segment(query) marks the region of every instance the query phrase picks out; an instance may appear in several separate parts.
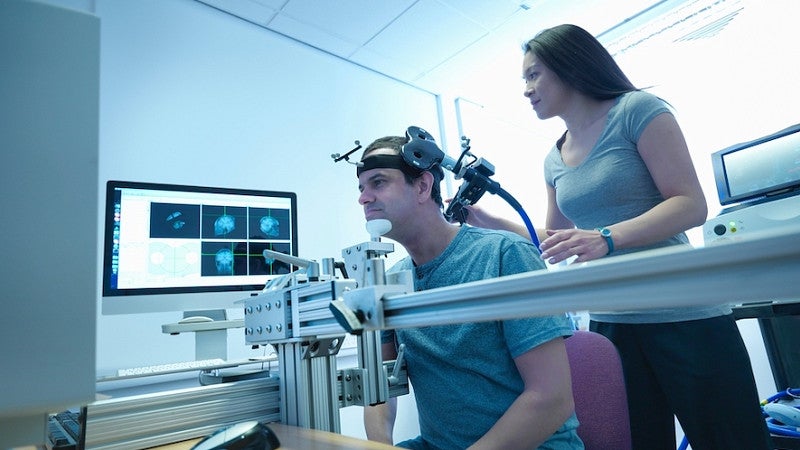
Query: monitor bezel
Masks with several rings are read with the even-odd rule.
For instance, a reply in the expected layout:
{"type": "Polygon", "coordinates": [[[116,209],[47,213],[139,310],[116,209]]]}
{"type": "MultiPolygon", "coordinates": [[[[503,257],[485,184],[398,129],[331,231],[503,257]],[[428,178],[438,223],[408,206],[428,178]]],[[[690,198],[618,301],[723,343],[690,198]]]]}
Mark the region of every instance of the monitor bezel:
{"type": "Polygon", "coordinates": [[[263,290],[265,283],[206,286],[169,287],[157,288],[124,288],[112,289],[111,282],[115,204],[115,191],[122,188],[179,192],[244,195],[249,196],[284,198],[290,200],[290,250],[292,256],[298,256],[297,221],[297,196],[295,192],[175,184],[116,180],[106,181],[103,234],[101,277],[102,315],[160,312],[237,308],[236,302],[263,290]]]}
{"type": "Polygon", "coordinates": [[[735,195],[731,194],[725,163],[725,157],[733,153],[741,151],[800,132],[800,124],[796,124],[783,129],[777,132],[746,142],[736,144],[715,152],[711,154],[712,168],[715,179],[720,205],[730,205],[736,203],[751,201],[775,194],[780,194],[795,188],[800,188],[800,181],[793,181],[749,191],[735,195]]]}

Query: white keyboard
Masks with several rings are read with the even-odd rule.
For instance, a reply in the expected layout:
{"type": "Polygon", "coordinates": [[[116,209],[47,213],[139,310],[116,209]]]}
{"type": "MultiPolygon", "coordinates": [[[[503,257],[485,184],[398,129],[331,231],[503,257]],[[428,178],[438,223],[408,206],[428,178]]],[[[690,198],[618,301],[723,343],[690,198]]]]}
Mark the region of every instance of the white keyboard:
{"type": "Polygon", "coordinates": [[[233,365],[228,363],[224,360],[219,358],[213,359],[199,360],[166,364],[132,368],[120,369],[117,372],[117,376],[122,377],[142,376],[164,374],[181,372],[195,370],[199,370],[216,368],[233,365]]]}

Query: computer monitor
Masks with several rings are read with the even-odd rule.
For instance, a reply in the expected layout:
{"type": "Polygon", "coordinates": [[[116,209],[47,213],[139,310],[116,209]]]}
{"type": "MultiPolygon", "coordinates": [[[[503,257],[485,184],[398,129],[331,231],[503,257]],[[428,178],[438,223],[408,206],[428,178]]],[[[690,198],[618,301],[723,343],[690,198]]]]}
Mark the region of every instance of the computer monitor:
{"type": "Polygon", "coordinates": [[[241,308],[236,302],[262,290],[268,280],[294,270],[289,264],[264,256],[263,250],[268,249],[296,256],[298,251],[297,228],[297,202],[296,193],[120,181],[108,181],[106,190],[105,227],[102,274],[102,311],[103,315],[177,311],[199,311],[241,308]]]}
{"type": "Polygon", "coordinates": [[[712,163],[720,204],[725,205],[791,193],[800,188],[800,123],[758,139],[728,147],[712,154],[712,163]]]}

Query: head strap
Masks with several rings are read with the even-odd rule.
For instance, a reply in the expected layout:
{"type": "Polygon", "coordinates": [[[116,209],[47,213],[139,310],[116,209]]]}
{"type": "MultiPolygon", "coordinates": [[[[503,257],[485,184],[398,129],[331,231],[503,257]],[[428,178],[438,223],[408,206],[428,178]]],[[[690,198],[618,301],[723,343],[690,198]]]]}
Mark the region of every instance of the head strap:
{"type": "Polygon", "coordinates": [[[372,155],[365,158],[360,162],[357,168],[357,176],[359,176],[365,171],[380,168],[396,169],[401,171],[412,178],[416,178],[424,172],[407,164],[401,155],[397,154],[390,155],[388,154],[379,154],[377,155],[372,155]]]}

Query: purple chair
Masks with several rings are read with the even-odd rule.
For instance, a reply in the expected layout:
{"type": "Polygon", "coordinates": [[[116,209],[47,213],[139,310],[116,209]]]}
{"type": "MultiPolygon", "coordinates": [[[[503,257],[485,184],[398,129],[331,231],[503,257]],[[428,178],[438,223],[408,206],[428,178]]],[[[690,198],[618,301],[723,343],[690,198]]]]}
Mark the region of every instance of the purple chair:
{"type": "Polygon", "coordinates": [[[584,443],[586,450],[630,450],[632,446],[626,393],[620,357],[614,345],[604,336],[598,333],[579,330],[565,340],[572,378],[572,384],[576,415],[580,423],[577,431],[584,443]]]}

